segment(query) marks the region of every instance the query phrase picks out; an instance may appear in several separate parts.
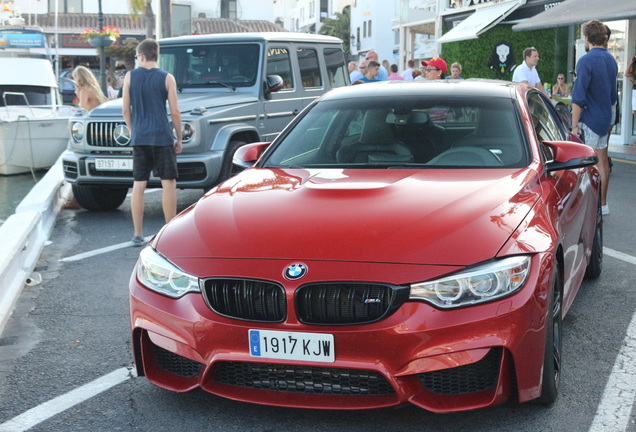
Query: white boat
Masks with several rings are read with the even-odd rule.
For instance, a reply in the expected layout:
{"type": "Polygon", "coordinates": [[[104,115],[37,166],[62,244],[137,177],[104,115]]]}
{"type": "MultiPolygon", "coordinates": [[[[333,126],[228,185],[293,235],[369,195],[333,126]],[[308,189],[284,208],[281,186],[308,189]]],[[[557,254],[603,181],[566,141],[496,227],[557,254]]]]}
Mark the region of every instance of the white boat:
{"type": "MultiPolygon", "coordinates": [[[[17,29],[0,28],[0,175],[18,174],[48,168],[54,164],[67,145],[69,137],[68,127],[69,119],[75,112],[75,107],[62,105],[50,57],[40,54],[30,54],[29,49],[20,49],[20,43],[32,46],[38,43],[37,31],[31,30],[24,33],[17,29]],[[28,34],[21,41],[20,34],[28,34]]],[[[42,44],[46,41],[41,34],[42,44]]]]}

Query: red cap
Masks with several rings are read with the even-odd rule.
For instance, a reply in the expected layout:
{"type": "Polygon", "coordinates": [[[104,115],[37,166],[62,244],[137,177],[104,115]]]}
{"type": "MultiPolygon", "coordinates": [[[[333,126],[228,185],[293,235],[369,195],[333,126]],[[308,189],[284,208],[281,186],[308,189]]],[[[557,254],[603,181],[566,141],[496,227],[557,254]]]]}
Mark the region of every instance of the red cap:
{"type": "Polygon", "coordinates": [[[426,61],[424,60],[421,62],[423,66],[427,66],[430,65],[435,67],[439,69],[445,74],[447,71],[447,65],[445,61],[441,58],[437,57],[435,57],[430,60],[426,61]]]}

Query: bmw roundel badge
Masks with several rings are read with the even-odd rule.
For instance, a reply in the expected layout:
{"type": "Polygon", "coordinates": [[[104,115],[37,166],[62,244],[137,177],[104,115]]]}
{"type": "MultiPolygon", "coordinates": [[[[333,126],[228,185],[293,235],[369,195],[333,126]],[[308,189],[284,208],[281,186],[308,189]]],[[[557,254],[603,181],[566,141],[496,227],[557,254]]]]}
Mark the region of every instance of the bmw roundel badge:
{"type": "Polygon", "coordinates": [[[298,262],[287,267],[284,272],[284,278],[291,280],[297,280],[301,278],[306,275],[307,271],[307,266],[298,262]]]}

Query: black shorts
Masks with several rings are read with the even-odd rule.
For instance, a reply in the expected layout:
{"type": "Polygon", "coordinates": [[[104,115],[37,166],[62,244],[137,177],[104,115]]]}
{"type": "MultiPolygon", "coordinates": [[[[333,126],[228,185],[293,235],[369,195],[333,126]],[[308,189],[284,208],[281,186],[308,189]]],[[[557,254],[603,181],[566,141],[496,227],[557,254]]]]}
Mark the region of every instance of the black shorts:
{"type": "Polygon", "coordinates": [[[177,179],[178,175],[175,150],[173,146],[133,146],[133,176],[135,181],[148,181],[150,174],[154,169],[154,175],[163,180],[177,179]]]}

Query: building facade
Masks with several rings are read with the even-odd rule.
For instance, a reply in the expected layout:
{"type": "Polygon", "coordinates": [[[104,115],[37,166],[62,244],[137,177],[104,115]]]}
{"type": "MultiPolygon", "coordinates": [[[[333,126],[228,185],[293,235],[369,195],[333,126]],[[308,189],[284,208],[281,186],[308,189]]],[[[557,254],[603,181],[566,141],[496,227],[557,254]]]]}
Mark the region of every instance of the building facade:
{"type": "Polygon", "coordinates": [[[395,26],[395,21],[399,11],[400,1],[372,0],[352,0],[351,7],[351,52],[354,59],[363,59],[368,51],[373,50],[377,52],[380,61],[388,60],[390,64],[396,63],[400,66],[400,46],[399,31],[395,26]]]}
{"type": "Polygon", "coordinates": [[[342,13],[344,8],[351,4],[351,0],[272,0],[274,12],[274,22],[290,31],[295,32],[318,34],[325,19],[334,17],[337,12],[342,13]]]}

